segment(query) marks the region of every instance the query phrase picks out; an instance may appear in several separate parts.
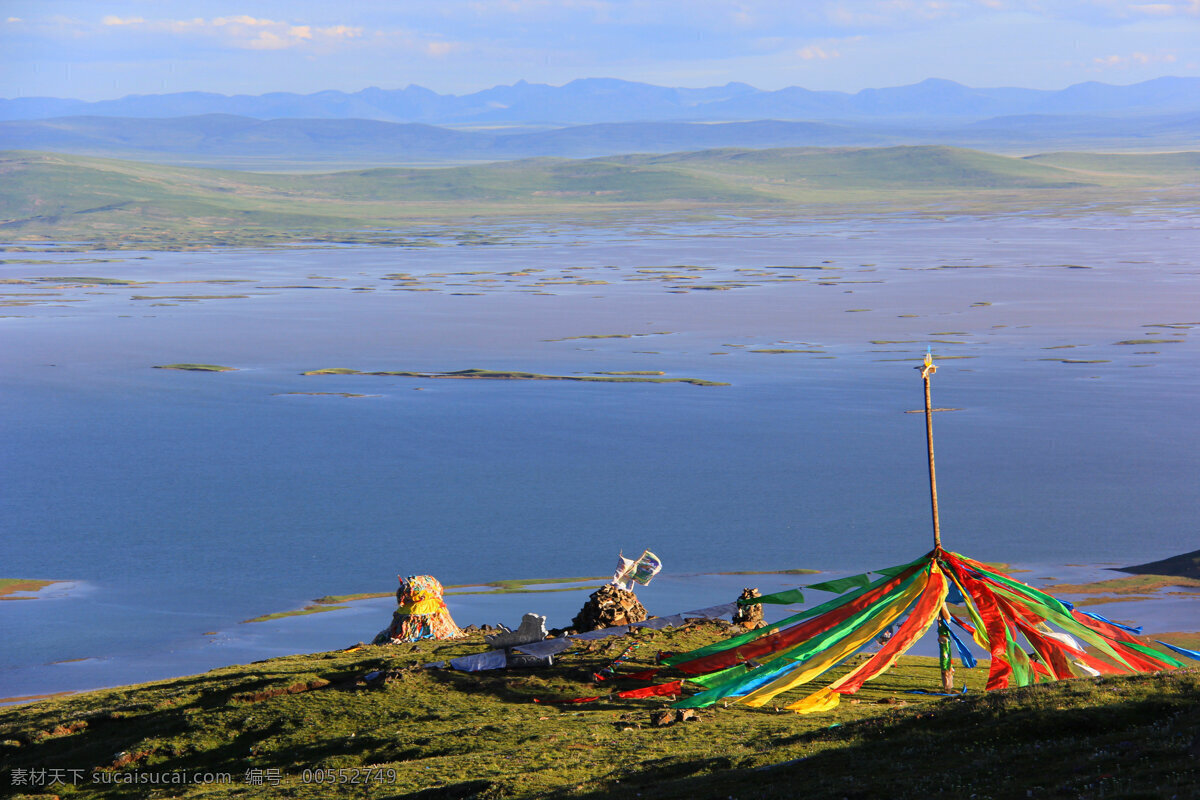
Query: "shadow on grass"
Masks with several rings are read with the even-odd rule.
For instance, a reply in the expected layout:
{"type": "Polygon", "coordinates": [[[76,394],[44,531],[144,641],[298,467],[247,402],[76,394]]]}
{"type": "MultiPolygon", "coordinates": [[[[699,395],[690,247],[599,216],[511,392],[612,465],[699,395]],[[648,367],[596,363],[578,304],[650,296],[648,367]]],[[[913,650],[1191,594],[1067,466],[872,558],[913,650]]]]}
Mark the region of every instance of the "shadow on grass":
{"type": "Polygon", "coordinates": [[[645,799],[753,797],[771,800],[802,796],[816,800],[850,798],[1000,797],[1141,798],[1191,797],[1200,782],[1200,692],[1195,669],[1182,674],[1138,676],[1115,693],[1107,693],[1104,680],[1071,681],[950,700],[763,742],[775,764],[727,763],[730,759],[706,758],[655,766],[620,777],[619,785],[600,787],[574,796],[598,800],[636,795],[645,799]]]}

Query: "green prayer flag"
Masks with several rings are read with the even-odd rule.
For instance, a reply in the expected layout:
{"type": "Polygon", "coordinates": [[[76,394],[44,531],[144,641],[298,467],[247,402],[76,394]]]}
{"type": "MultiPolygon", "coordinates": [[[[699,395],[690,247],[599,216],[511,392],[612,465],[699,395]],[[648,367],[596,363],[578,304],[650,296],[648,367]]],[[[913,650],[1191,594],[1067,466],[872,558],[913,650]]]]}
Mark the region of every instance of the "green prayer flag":
{"type": "Polygon", "coordinates": [[[739,599],[739,605],[746,605],[766,603],[773,604],[783,604],[804,603],[804,596],[801,589],[791,589],[783,591],[744,600],[739,599]]]}
{"type": "Polygon", "coordinates": [[[689,708],[706,707],[728,696],[741,696],[744,687],[761,685],[799,667],[819,653],[833,646],[861,626],[873,622],[881,629],[886,626],[886,622],[899,616],[905,609],[892,608],[890,604],[903,594],[918,578],[920,573],[914,573],[873,604],[859,611],[828,630],[776,653],[772,657],[753,669],[740,674],[732,669],[723,670],[723,674],[730,675],[727,679],[711,686],[705,691],[676,703],[674,708],[689,708]]]}
{"type": "MultiPolygon", "coordinates": [[[[887,583],[893,576],[878,579],[865,588],[836,597],[814,606],[766,627],[744,633],[727,640],[711,644],[686,653],[677,654],[664,659],[661,663],[671,666],[675,665],[734,648],[753,640],[790,626],[800,621],[823,614],[835,608],[853,601],[866,592],[887,583]]],[[[929,560],[927,555],[913,561],[887,569],[896,571],[897,575],[929,560]]],[[[768,595],[762,598],[757,598],[760,602],[774,595],[768,595]]]]}
{"type": "Polygon", "coordinates": [[[744,673],[751,668],[746,662],[742,662],[731,667],[703,675],[688,677],[687,680],[692,683],[708,688],[733,678],[735,675],[744,673]]]}
{"type": "Polygon", "coordinates": [[[870,584],[870,580],[867,574],[856,575],[815,584],[810,584],[807,588],[831,592],[839,594],[853,588],[865,588],[870,584]]]}

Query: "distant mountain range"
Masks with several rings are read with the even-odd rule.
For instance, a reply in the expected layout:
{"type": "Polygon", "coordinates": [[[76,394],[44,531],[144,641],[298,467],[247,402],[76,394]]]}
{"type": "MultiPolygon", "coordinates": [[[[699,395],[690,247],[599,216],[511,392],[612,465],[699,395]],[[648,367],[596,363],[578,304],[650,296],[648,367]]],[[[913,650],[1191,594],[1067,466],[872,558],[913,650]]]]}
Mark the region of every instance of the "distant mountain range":
{"type": "Polygon", "coordinates": [[[525,132],[470,131],[413,123],[334,119],[260,119],[218,114],[159,119],[88,116],[29,121],[0,122],[0,150],[37,150],[183,164],[256,169],[327,169],[372,164],[417,164],[494,161],[544,156],[583,158],[632,153],[663,153],[736,147],[741,148],[925,145],[953,145],[1015,154],[1051,150],[1200,150],[1200,113],[1131,118],[1070,115],[1028,115],[949,125],[921,127],[903,124],[766,121],[719,123],[604,123],[525,132]]]}
{"type": "Polygon", "coordinates": [[[372,87],[356,92],[324,91],[311,94],[271,93],[255,96],[193,92],[133,96],[96,102],[40,97],[0,99],[0,120],[30,120],[69,116],[160,118],[222,114],[262,119],[349,119],[444,125],[496,126],[529,125],[556,126],[622,122],[788,120],[822,121],[963,122],[1016,115],[1069,115],[1126,116],[1200,114],[1200,78],[1164,77],[1125,87],[1088,81],[1059,91],[1015,88],[971,88],[948,80],[930,79],[913,85],[848,93],[791,87],[767,92],[740,82],[702,89],[671,88],[613,79],[581,79],[559,86],[521,82],[459,96],[443,95],[416,85],[391,91],[372,87]]]}

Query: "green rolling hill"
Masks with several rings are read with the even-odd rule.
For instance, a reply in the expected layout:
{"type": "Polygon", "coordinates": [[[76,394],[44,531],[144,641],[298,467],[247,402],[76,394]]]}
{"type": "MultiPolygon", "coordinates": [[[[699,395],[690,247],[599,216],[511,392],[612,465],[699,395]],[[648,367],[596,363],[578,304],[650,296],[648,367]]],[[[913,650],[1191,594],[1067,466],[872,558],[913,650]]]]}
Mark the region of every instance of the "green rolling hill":
{"type": "Polygon", "coordinates": [[[798,148],[767,150],[723,149],[661,155],[632,155],[582,160],[543,158],[444,168],[380,168],[318,174],[258,173],[189,168],[49,153],[11,151],[0,154],[0,239],[38,238],[140,242],[201,240],[237,244],[257,237],[272,240],[314,238],[347,231],[389,230],[420,219],[461,219],[470,214],[544,214],[648,206],[777,207],[790,204],[836,203],[913,204],[966,199],[976,204],[992,197],[1023,195],[1034,206],[1052,195],[1105,192],[1137,185],[1163,186],[1194,181],[1200,160],[1197,153],[1126,156],[1069,153],[1017,158],[942,146],[875,148],[798,148]]]}
{"type": "Polygon", "coordinates": [[[766,150],[733,149],[652,156],[627,156],[610,158],[612,162],[634,166],[673,166],[732,177],[767,179],[779,184],[797,184],[801,187],[829,190],[898,188],[971,190],[1006,188],[1075,188],[1095,183],[1055,164],[1041,164],[1022,159],[945,146],[900,146],[881,148],[797,148],[766,150]]]}
{"type": "Polygon", "coordinates": [[[1052,166],[1097,175],[1122,176],[1128,178],[1140,177],[1169,178],[1176,181],[1195,180],[1200,177],[1200,152],[1149,153],[1145,154],[1106,154],[1067,152],[1058,152],[1031,156],[1026,159],[1029,163],[1052,166]]]}

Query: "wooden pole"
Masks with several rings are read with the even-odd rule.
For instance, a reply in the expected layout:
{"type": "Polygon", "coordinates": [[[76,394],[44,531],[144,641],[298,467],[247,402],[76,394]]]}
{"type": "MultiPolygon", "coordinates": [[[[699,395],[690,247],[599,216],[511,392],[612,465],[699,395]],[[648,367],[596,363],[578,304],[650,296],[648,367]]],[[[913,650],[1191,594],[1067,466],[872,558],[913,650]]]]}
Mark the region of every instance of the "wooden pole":
{"type": "MultiPolygon", "coordinates": [[[[931,508],[935,553],[941,549],[940,525],[936,481],[935,459],[934,455],[930,377],[938,368],[933,364],[932,353],[928,351],[920,368],[924,387],[925,412],[931,508]]],[[[951,658],[949,627],[949,613],[943,601],[938,620],[939,663],[943,691],[948,693],[954,690],[954,671],[951,658]]]]}
{"type": "Polygon", "coordinates": [[[937,367],[933,363],[931,353],[927,352],[923,364],[920,368],[924,384],[925,414],[926,426],[932,519],[935,549],[941,549],[940,526],[937,493],[933,438],[931,395],[930,386],[930,376],[936,372],[937,367]]]}

